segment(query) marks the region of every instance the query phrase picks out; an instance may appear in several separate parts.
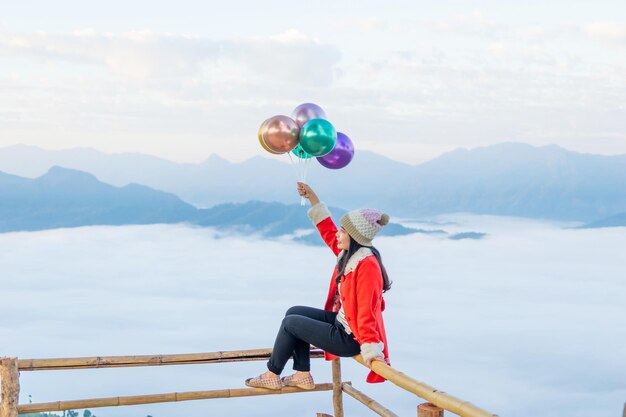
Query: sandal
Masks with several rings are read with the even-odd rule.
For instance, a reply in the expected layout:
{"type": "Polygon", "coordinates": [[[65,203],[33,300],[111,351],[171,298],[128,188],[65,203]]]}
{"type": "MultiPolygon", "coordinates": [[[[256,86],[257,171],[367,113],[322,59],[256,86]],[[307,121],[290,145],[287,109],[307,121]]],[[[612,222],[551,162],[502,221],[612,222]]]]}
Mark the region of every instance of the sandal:
{"type": "Polygon", "coordinates": [[[245,379],[245,385],[249,387],[256,388],[263,388],[273,390],[279,390],[283,388],[281,381],[279,377],[264,377],[263,374],[256,377],[245,379]]]}
{"type": "Polygon", "coordinates": [[[296,377],[296,373],[292,375],[288,376],[282,378],[282,382],[284,386],[288,386],[295,387],[305,390],[312,390],[315,388],[315,384],[313,378],[310,374],[306,376],[302,376],[296,377]]]}

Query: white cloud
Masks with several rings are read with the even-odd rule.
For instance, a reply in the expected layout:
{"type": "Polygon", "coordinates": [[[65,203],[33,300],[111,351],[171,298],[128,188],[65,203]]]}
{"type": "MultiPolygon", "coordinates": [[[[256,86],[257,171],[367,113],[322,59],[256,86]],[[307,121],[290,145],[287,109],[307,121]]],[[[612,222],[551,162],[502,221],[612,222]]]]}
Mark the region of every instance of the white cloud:
{"type": "MultiPolygon", "coordinates": [[[[624,291],[623,229],[569,230],[550,223],[482,216],[456,216],[439,218],[448,231],[488,231],[487,239],[454,241],[423,235],[379,239],[378,245],[395,286],[386,295],[388,309],[385,313],[393,366],[407,374],[500,415],[525,417],[531,409],[536,417],[559,415],[610,417],[622,406],[626,392],[623,341],[624,291]]],[[[218,239],[212,230],[177,226],[141,226],[137,227],[95,227],[28,233],[0,234],[0,281],[4,296],[0,316],[12,318],[0,327],[1,352],[23,358],[196,352],[270,347],[283,311],[293,304],[322,305],[334,260],[327,248],[231,237],[218,239]]],[[[263,362],[239,364],[37,373],[21,373],[23,402],[31,393],[35,402],[65,399],[241,387],[245,378],[263,371],[263,362]]],[[[159,415],[211,413],[242,415],[256,405],[256,415],[308,415],[331,407],[330,393],[264,398],[196,401],[133,408],[132,412],[159,415]]],[[[343,360],[344,378],[400,415],[415,413],[416,398],[391,384],[367,385],[363,379],[367,370],[349,360],[343,360]]],[[[330,381],[330,367],[322,361],[312,361],[318,382],[330,381]]],[[[95,413],[104,417],[128,415],[127,408],[104,408],[95,413]]],[[[363,413],[362,405],[346,398],[347,415],[363,413]]]]}
{"type": "Polygon", "coordinates": [[[585,25],[582,28],[583,33],[590,38],[599,41],[617,45],[626,46],[626,24],[613,22],[596,22],[585,25]]]}
{"type": "Polygon", "coordinates": [[[219,43],[208,40],[187,36],[164,34],[158,34],[151,31],[133,31],[119,34],[99,33],[92,29],[83,29],[64,34],[38,33],[0,33],[0,50],[8,54],[27,55],[36,58],[80,62],[105,66],[115,73],[131,77],[144,78],[162,75],[193,73],[202,61],[217,58],[219,50],[219,43]]]}
{"type": "Polygon", "coordinates": [[[361,14],[352,18],[339,15],[313,31],[282,25],[278,32],[218,38],[153,31],[109,33],[87,28],[66,33],[0,32],[0,94],[0,118],[7,123],[0,146],[20,142],[54,148],[90,146],[107,151],[138,151],[189,162],[202,160],[215,151],[235,161],[259,154],[253,138],[261,120],[275,114],[287,114],[299,103],[311,100],[330,110],[342,130],[355,133],[351,137],[368,148],[416,164],[458,146],[479,146],[506,140],[517,140],[539,145],[555,142],[569,149],[605,153],[625,153],[622,92],[626,87],[626,60],[621,54],[608,54],[594,42],[584,42],[583,35],[608,42],[619,42],[623,28],[617,24],[589,25],[584,35],[580,25],[505,19],[485,10],[446,14],[426,13],[415,18],[389,10],[384,13],[361,14]]]}
{"type": "Polygon", "coordinates": [[[333,68],[339,61],[341,55],[335,47],[323,44],[318,41],[292,29],[278,36],[264,37],[257,37],[247,40],[235,41],[232,49],[227,54],[230,58],[240,63],[247,63],[248,77],[258,80],[259,84],[266,80],[271,80],[274,86],[299,84],[318,87],[329,87],[333,80],[333,68]]]}
{"type": "Polygon", "coordinates": [[[242,67],[249,76],[261,73],[263,77],[273,77],[276,81],[295,82],[302,77],[301,82],[328,85],[332,80],[332,68],[338,61],[339,55],[336,49],[294,30],[290,30],[282,34],[247,39],[218,41],[202,37],[167,33],[158,33],[148,30],[119,33],[99,33],[92,29],[84,29],[64,34],[38,33],[16,33],[0,32],[0,52],[15,55],[27,55],[35,58],[63,60],[105,66],[114,73],[141,79],[149,79],[153,77],[202,75],[203,65],[223,67],[227,61],[232,69],[242,67]]]}
{"type": "Polygon", "coordinates": [[[17,142],[38,143],[43,146],[92,146],[111,151],[122,150],[141,151],[188,161],[200,161],[215,152],[240,160],[258,152],[258,144],[243,142],[262,120],[274,114],[290,112],[298,103],[294,97],[303,97],[303,101],[332,85],[335,69],[340,57],[338,49],[294,30],[275,35],[214,41],[206,38],[141,31],[112,34],[87,29],[65,34],[20,33],[0,33],[0,54],[9,65],[0,69],[1,117],[8,122],[1,140],[3,145],[17,142]],[[215,146],[219,139],[229,145],[215,146]],[[23,135],[39,138],[34,142],[23,135]]]}

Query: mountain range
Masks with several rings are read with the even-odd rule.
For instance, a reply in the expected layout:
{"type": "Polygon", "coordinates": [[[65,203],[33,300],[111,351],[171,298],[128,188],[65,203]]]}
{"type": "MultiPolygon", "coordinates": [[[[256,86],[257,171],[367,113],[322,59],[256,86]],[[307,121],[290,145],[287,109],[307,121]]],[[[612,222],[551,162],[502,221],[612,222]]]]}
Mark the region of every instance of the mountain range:
{"type": "Polygon", "coordinates": [[[619,227],[626,227],[626,211],[613,216],[595,221],[581,226],[578,228],[583,228],[587,229],[596,228],[619,227]]]}
{"type": "MultiPolygon", "coordinates": [[[[183,201],[175,195],[135,184],[118,187],[103,183],[92,174],[60,167],[52,167],[47,173],[35,179],[25,178],[0,172],[0,232],[41,230],[54,228],[96,225],[128,225],[132,224],[179,223],[205,227],[213,227],[219,230],[272,237],[292,235],[301,230],[312,232],[314,228],[306,215],[307,208],[297,204],[287,205],[275,202],[252,201],[244,203],[229,203],[215,206],[209,209],[199,209],[183,201]]],[[[409,228],[391,222],[381,233],[389,236],[413,233],[437,233],[441,231],[427,231],[409,228]]],[[[315,233],[302,234],[295,239],[322,245],[321,239],[315,233]]],[[[334,217],[338,219],[346,210],[331,208],[334,217]]]]}
{"type": "MultiPolygon", "coordinates": [[[[608,156],[576,153],[554,145],[538,147],[520,143],[504,143],[470,150],[458,149],[419,165],[404,164],[371,152],[357,150],[353,163],[341,170],[328,170],[313,161],[309,170],[308,181],[323,199],[335,206],[347,208],[367,206],[380,208],[398,217],[411,218],[458,212],[593,222],[626,212],[626,155],[608,156]]],[[[133,183],[174,194],[195,207],[204,208],[226,203],[241,203],[252,201],[292,204],[298,201],[295,192],[297,169],[276,158],[255,157],[240,163],[231,163],[214,154],[199,164],[183,164],[141,154],[107,154],[90,149],[78,149],[51,151],[24,145],[18,145],[0,149],[0,171],[31,178],[42,175],[55,165],[89,172],[102,181],[120,187],[133,183]]]]}

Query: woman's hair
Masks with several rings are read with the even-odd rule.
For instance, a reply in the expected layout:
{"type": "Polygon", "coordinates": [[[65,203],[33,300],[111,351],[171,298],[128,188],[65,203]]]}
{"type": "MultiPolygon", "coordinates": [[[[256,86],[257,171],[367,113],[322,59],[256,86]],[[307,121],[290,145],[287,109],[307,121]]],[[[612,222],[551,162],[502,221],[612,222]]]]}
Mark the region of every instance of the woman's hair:
{"type": "MultiPolygon", "coordinates": [[[[335,279],[338,284],[345,273],[345,268],[349,259],[353,256],[355,252],[363,246],[350,237],[350,245],[348,250],[344,252],[343,256],[338,260],[338,273],[335,279]]],[[[391,287],[392,282],[389,278],[385,268],[382,262],[381,256],[379,252],[374,246],[369,247],[376,258],[379,264],[381,270],[383,281],[383,292],[388,291],[391,287]]]]}

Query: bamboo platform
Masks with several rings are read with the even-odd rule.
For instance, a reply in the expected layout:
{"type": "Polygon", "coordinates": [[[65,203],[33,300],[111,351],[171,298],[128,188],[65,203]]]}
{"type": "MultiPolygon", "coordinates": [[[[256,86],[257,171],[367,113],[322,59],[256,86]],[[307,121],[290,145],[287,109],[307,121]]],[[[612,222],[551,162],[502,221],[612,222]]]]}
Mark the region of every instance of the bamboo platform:
{"type": "MultiPolygon", "coordinates": [[[[259,388],[245,388],[182,392],[47,402],[32,404],[18,404],[19,392],[19,372],[27,371],[74,370],[82,369],[204,364],[225,362],[262,361],[269,359],[272,349],[252,349],[246,350],[183,354],[157,355],[113,356],[35,359],[0,358],[0,379],[2,383],[0,410],[0,417],[16,417],[20,414],[115,406],[123,406],[219,398],[232,398],[265,395],[291,394],[301,392],[332,391],[334,417],[343,417],[343,392],[355,399],[377,414],[384,417],[398,417],[393,412],[365,394],[353,387],[351,383],[342,380],[340,360],[335,358],[332,362],[332,383],[317,384],[313,390],[307,391],[292,387],[285,387],[279,391],[259,388]]],[[[417,407],[418,417],[443,416],[443,409],[463,417],[498,417],[468,402],[457,398],[424,383],[416,380],[380,361],[374,361],[371,365],[371,369],[397,386],[429,402],[417,407]]],[[[312,349],[311,358],[323,358],[324,354],[322,350],[312,349]]],[[[357,355],[354,359],[366,367],[361,356],[357,355]]],[[[330,416],[324,413],[317,413],[318,416],[330,416]]]]}

